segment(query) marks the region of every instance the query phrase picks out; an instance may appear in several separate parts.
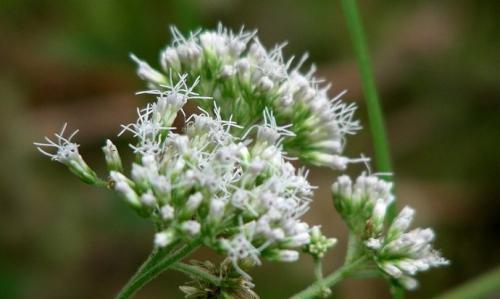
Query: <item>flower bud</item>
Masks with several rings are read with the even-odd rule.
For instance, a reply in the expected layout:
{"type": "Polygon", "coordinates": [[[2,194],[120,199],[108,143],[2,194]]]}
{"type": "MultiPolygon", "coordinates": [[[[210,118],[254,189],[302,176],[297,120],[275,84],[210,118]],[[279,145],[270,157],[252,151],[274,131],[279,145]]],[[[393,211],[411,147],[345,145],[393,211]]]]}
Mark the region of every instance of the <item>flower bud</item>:
{"type": "Polygon", "coordinates": [[[186,201],[185,208],[187,215],[188,213],[187,217],[191,217],[191,216],[198,208],[201,204],[203,200],[203,195],[199,192],[198,192],[189,196],[188,200],[186,201]]]}
{"type": "Polygon", "coordinates": [[[152,68],[149,64],[144,61],[141,60],[133,54],[130,54],[130,58],[137,64],[137,74],[141,79],[158,84],[163,84],[167,83],[166,77],[164,75],[157,71],[152,68]]]}
{"type": "Polygon", "coordinates": [[[391,239],[395,238],[400,235],[407,230],[410,226],[413,219],[413,217],[415,213],[414,209],[411,208],[407,206],[405,206],[394,220],[389,228],[388,232],[387,234],[389,239],[391,239]]]}
{"type": "Polygon", "coordinates": [[[167,230],[155,234],[154,242],[155,246],[160,247],[165,247],[172,243],[174,241],[175,237],[175,233],[171,230],[167,230]]]}
{"type": "Polygon", "coordinates": [[[163,220],[172,220],[174,217],[174,209],[171,205],[167,204],[161,207],[163,208],[160,209],[160,213],[163,220]]]}
{"type": "Polygon", "coordinates": [[[201,226],[199,222],[193,220],[189,220],[181,224],[181,230],[187,233],[188,235],[193,236],[198,235],[200,232],[201,226]]]}
{"type": "Polygon", "coordinates": [[[308,244],[310,241],[310,237],[309,233],[305,232],[303,233],[301,233],[288,238],[286,244],[291,247],[299,247],[308,244]]]}
{"type": "Polygon", "coordinates": [[[217,198],[213,198],[210,203],[209,214],[209,218],[213,221],[218,221],[223,217],[225,209],[226,203],[222,200],[217,198]]]}
{"type": "Polygon", "coordinates": [[[104,153],[105,158],[107,167],[109,171],[119,171],[119,172],[123,171],[122,162],[120,156],[116,147],[108,138],[106,141],[106,145],[102,147],[102,149],[104,153]]]}
{"type": "Polygon", "coordinates": [[[265,91],[269,91],[274,87],[274,83],[273,82],[269,77],[265,76],[264,76],[260,78],[257,84],[261,89],[261,90],[265,91]]]}
{"type": "Polygon", "coordinates": [[[154,207],[156,204],[156,199],[154,195],[153,195],[151,191],[148,191],[148,192],[141,195],[140,200],[143,205],[147,207],[154,207]]]}
{"type": "Polygon", "coordinates": [[[128,179],[121,173],[115,171],[111,171],[110,174],[111,180],[113,181],[114,189],[118,192],[125,198],[126,202],[136,209],[141,207],[141,203],[137,194],[131,186],[132,182],[128,179]]]}
{"type": "Polygon", "coordinates": [[[270,260],[272,260],[282,262],[294,262],[298,260],[299,258],[299,252],[294,250],[273,250],[265,255],[270,260]]]}
{"type": "Polygon", "coordinates": [[[181,64],[176,50],[170,47],[167,47],[160,55],[160,62],[164,71],[168,72],[172,70],[180,71],[181,69],[181,64]]]}

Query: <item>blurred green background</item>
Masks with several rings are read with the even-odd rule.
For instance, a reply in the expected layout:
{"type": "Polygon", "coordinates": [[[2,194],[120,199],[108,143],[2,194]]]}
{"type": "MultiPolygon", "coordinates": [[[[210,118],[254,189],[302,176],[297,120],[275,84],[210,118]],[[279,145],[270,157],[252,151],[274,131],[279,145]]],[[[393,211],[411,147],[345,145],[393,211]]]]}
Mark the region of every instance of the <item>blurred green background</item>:
{"type": "MultiPolygon", "coordinates": [[[[67,120],[73,128],[81,128],[78,140],[82,145],[81,151],[91,165],[103,173],[103,160],[99,152],[105,137],[116,136],[120,124],[134,120],[135,107],[143,104],[132,94],[145,87],[137,77],[127,53],[131,52],[156,63],[159,51],[169,40],[168,26],[175,24],[184,32],[200,27],[214,27],[218,21],[236,29],[243,25],[258,29],[261,40],[268,46],[288,39],[287,55],[309,52],[321,75],[332,82],[334,90],[349,89],[346,99],[359,102],[358,117],[367,125],[358,75],[352,49],[338,1],[180,0],[127,1],[123,0],[0,0],[0,166],[0,298],[111,298],[150,251],[153,231],[146,221],[140,219],[110,192],[83,185],[60,165],[41,157],[31,143],[58,129],[67,120]]],[[[488,0],[464,1],[386,1],[360,0],[360,7],[363,14],[390,137],[399,205],[410,204],[417,208],[417,225],[433,226],[439,235],[436,244],[452,262],[452,266],[420,275],[421,288],[407,298],[430,298],[500,264],[500,2],[488,0]]],[[[285,298],[313,281],[312,264],[306,256],[301,262],[291,265],[268,263],[254,271],[256,290],[264,299],[285,298]]],[[[340,264],[344,254],[346,229],[333,209],[329,196],[329,186],[336,174],[313,168],[311,181],[320,186],[312,209],[307,216],[309,222],[322,224],[325,232],[340,239],[339,245],[327,257],[325,268],[330,271],[340,264]]],[[[333,298],[390,298],[384,283],[377,279],[366,281],[348,281],[335,288],[333,298]]],[[[187,278],[170,271],[142,290],[136,298],[183,298],[176,287],[187,278]]],[[[366,130],[348,141],[348,155],[371,154],[370,136],[366,130]]],[[[199,252],[197,258],[221,259],[209,252],[199,252]]],[[[349,170],[358,173],[363,166],[353,166],[349,170]]],[[[127,139],[120,143],[126,148],[127,139]]]]}

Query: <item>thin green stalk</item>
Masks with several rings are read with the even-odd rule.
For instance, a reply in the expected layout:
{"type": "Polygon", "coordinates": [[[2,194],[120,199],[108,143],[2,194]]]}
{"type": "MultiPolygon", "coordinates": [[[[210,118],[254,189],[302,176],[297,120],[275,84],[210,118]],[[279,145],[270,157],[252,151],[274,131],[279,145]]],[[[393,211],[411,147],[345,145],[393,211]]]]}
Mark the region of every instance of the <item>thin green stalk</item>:
{"type": "Polygon", "coordinates": [[[203,270],[199,267],[193,265],[189,265],[184,263],[177,263],[173,265],[172,264],[171,269],[174,270],[181,272],[193,278],[199,279],[207,282],[213,285],[217,286],[221,286],[222,284],[222,279],[209,273],[208,272],[203,270]]]}
{"type": "MultiPolygon", "coordinates": [[[[172,269],[183,273],[191,277],[206,281],[214,285],[218,286],[222,283],[221,279],[207,272],[200,269],[200,267],[192,265],[188,265],[180,262],[178,262],[169,267],[172,269]]],[[[170,253],[175,246],[174,244],[164,249],[155,248],[145,261],[141,265],[133,276],[129,280],[128,284],[132,284],[142,275],[147,272],[161,259],[165,257],[169,253],[170,253]]]]}
{"type": "Polygon", "coordinates": [[[320,258],[315,257],[314,260],[314,273],[317,280],[318,281],[322,281],[323,279],[322,259],[320,258]]]}
{"type": "Polygon", "coordinates": [[[436,297],[435,299],[474,299],[485,298],[488,296],[500,293],[500,267],[497,267],[489,272],[478,277],[456,288],[441,295],[436,297]]]}
{"type": "Polygon", "coordinates": [[[360,251],[360,243],[358,239],[354,233],[350,232],[348,237],[347,252],[346,250],[345,264],[348,264],[355,260],[359,257],[360,251]]]}
{"type": "Polygon", "coordinates": [[[130,283],[135,280],[139,276],[146,271],[151,267],[160,259],[172,251],[176,244],[172,244],[166,248],[161,248],[155,247],[151,253],[148,257],[140,266],[126,284],[130,283]]]}
{"type": "Polygon", "coordinates": [[[307,299],[316,298],[322,294],[325,287],[331,287],[342,280],[346,278],[355,272],[359,268],[363,266],[366,260],[365,258],[361,258],[357,260],[343,266],[336,271],[329,275],[325,277],[320,281],[314,283],[302,291],[289,298],[292,299],[307,299]]]}
{"type": "Polygon", "coordinates": [[[392,286],[391,285],[390,290],[391,294],[394,299],[404,299],[405,293],[404,289],[398,286],[394,286],[396,285],[392,286]]]}
{"type": "MultiPolygon", "coordinates": [[[[341,0],[341,5],[346,18],[347,28],[351,37],[357,60],[358,66],[361,76],[361,81],[366,103],[369,121],[374,147],[375,164],[377,172],[391,173],[392,171],[388,139],[386,134],[383,115],[377,91],[370,57],[364,34],[362,23],[355,0],[341,0]]],[[[395,216],[395,207],[394,203],[389,206],[387,216],[390,222],[395,216]]]]}
{"type": "MultiPolygon", "coordinates": [[[[172,254],[161,260],[154,260],[157,262],[149,267],[140,267],[137,275],[134,275],[135,279],[131,279],[122,289],[119,294],[114,298],[119,299],[126,299],[130,298],[139,290],[150,281],[177,262],[194,251],[194,250],[200,246],[202,240],[196,239],[181,248],[172,254]]],[[[153,256],[152,259],[155,259],[153,256]]]]}
{"type": "MultiPolygon", "coordinates": [[[[370,127],[374,148],[375,163],[377,172],[388,173],[392,173],[392,169],[390,155],[388,139],[385,129],[383,114],[377,90],[371,61],[361,19],[357,5],[356,0],[340,0],[341,4],[346,20],[347,27],[352,40],[358,66],[361,76],[362,86],[365,97],[370,127]]],[[[396,211],[395,200],[389,206],[387,210],[387,219],[389,223],[393,221],[396,215],[396,211]]],[[[404,299],[404,290],[396,288],[394,291],[394,299],[404,299]]]]}
{"type": "Polygon", "coordinates": [[[128,281],[125,286],[130,285],[137,279],[137,278],[154,265],[157,261],[163,257],[172,250],[175,246],[175,244],[172,245],[162,249],[155,247],[148,257],[147,258],[139,267],[133,275],[128,281]]]}

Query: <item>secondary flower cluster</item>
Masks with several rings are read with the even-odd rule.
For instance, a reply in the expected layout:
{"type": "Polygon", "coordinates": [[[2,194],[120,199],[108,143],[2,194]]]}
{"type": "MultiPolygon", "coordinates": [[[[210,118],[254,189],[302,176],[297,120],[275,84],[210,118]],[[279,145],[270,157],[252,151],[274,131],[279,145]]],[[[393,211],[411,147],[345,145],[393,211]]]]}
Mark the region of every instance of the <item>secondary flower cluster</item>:
{"type": "MultiPolygon", "coordinates": [[[[272,113],[266,109],[263,116],[264,122],[249,129],[243,138],[234,137],[229,131],[238,124],[221,118],[219,108],[215,107],[212,115],[204,111],[187,117],[183,131],[176,134],[172,127],[174,119],[188,100],[202,98],[192,91],[194,86],[188,87],[182,75],[178,84],[164,91],[151,91],[147,93],[156,94],[156,101],[139,110],[137,122],[122,127],[122,133],[131,132],[137,139],[137,143],[131,145],[138,160],[132,165],[130,177],[123,174],[121,159],[115,146],[108,140],[103,148],[110,173],[110,187],[117,191],[138,213],[153,220],[159,229],[154,241],[156,246],[164,247],[179,241],[199,239],[207,246],[227,254],[237,268],[237,262],[242,259],[251,259],[256,264],[260,264],[260,256],[269,260],[292,261],[298,260],[299,250],[310,242],[309,226],[299,218],[308,210],[312,195],[312,187],[307,180],[307,171],[297,170],[286,158],[281,148],[282,136],[289,134],[285,127],[277,126],[272,113]]],[[[57,135],[59,143],[49,142],[48,146],[55,146],[57,150],[56,154],[44,153],[69,166],[78,169],[83,168],[80,178],[96,177],[77,152],[78,145],[63,137],[62,133],[57,135]]]]}
{"type": "Polygon", "coordinates": [[[264,107],[271,108],[279,125],[291,124],[289,130],[294,133],[283,140],[284,149],[302,160],[313,164],[342,170],[346,168],[347,164],[355,161],[342,156],[345,143],[345,135],[354,134],[360,127],[358,122],[352,118],[356,108],[354,104],[348,104],[342,101],[343,92],[332,98],[328,96],[329,85],[322,87],[320,79],[314,77],[314,66],[306,74],[299,71],[308,55],[304,55],[292,68],[293,57],[287,61],[283,59],[282,50],[284,45],[279,45],[268,51],[255,36],[255,31],[240,30],[237,34],[220,25],[216,31],[197,31],[185,37],[176,28],[172,28],[173,42],[160,53],[160,63],[164,73],[155,70],[150,65],[134,56],[131,57],[138,63],[138,75],[155,87],[175,84],[176,79],[169,74],[184,73],[188,74],[188,81],[200,77],[201,81],[196,90],[200,94],[213,95],[216,102],[222,109],[223,117],[233,116],[236,121],[245,128],[261,121],[264,107]]]}
{"type": "Polygon", "coordinates": [[[387,229],[385,227],[387,206],[395,199],[391,192],[392,184],[384,181],[375,176],[363,174],[356,179],[354,184],[348,176],[341,176],[332,186],[333,197],[335,206],[354,234],[361,240],[367,252],[373,259],[381,271],[398,282],[407,289],[413,289],[417,287],[417,282],[413,277],[418,271],[425,271],[433,267],[446,265],[450,262],[439,255],[440,253],[431,248],[434,237],[434,233],[431,228],[423,229],[418,228],[407,232],[413,219],[414,211],[411,207],[404,207],[400,213],[387,229]]]}

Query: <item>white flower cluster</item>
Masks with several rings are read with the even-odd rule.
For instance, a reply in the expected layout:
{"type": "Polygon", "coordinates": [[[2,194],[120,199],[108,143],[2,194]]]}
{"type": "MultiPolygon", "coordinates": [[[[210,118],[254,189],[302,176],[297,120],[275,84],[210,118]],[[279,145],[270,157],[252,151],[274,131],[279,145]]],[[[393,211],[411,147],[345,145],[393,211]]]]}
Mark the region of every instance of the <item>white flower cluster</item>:
{"type": "MultiPolygon", "coordinates": [[[[292,68],[293,58],[285,62],[282,53],[283,44],[267,51],[252,32],[242,31],[235,33],[219,25],[217,31],[197,31],[185,37],[172,27],[173,43],[161,52],[160,62],[164,73],[154,69],[145,62],[132,55],[138,66],[138,75],[154,89],[139,93],[155,96],[156,100],[137,110],[138,118],[134,123],[123,125],[120,134],[131,133],[137,142],[130,145],[136,156],[129,176],[125,175],[118,150],[109,139],[103,148],[109,175],[109,182],[102,181],[77,152],[79,145],[71,141],[77,131],[64,138],[66,124],[54,141],[46,137],[47,143],[34,143],[40,152],[65,165],[84,182],[114,189],[141,215],[153,221],[157,229],[154,241],[156,247],[165,247],[182,242],[199,242],[228,256],[237,271],[246,276],[237,264],[243,259],[259,265],[261,258],[286,262],[297,261],[300,249],[320,260],[337,240],[325,237],[318,226],[312,228],[300,219],[309,208],[314,189],[307,180],[307,170],[294,168],[285,154],[290,153],[304,162],[344,170],[348,163],[363,161],[368,159],[350,159],[342,155],[346,135],[353,134],[361,127],[353,118],[355,105],[341,102],[342,93],[331,99],[327,95],[329,86],[321,87],[321,80],[314,77],[314,67],[304,75],[300,70],[306,55],[292,68]],[[182,109],[192,99],[198,99],[200,113],[187,116],[182,109]],[[181,130],[171,127],[180,111],[184,117],[184,126],[181,130]]],[[[415,288],[418,282],[412,277],[418,272],[449,263],[431,246],[435,233],[430,229],[415,229],[408,232],[415,211],[406,206],[393,222],[386,227],[388,206],[393,202],[392,184],[372,175],[361,174],[354,183],[348,176],[340,176],[332,186],[334,204],[357,241],[354,256],[370,257],[385,276],[409,289],[415,288]]]]}
{"type": "MultiPolygon", "coordinates": [[[[252,126],[244,136],[256,136],[252,139],[235,137],[229,131],[238,124],[230,120],[222,120],[218,106],[212,113],[204,112],[189,116],[181,133],[176,133],[172,127],[174,119],[188,100],[204,98],[192,91],[195,85],[187,87],[184,75],[176,85],[163,91],[151,91],[147,93],[156,95],[156,101],[139,110],[137,122],[124,126],[121,133],[131,132],[138,142],[130,145],[137,157],[137,163],[133,163],[130,178],[124,174],[121,159],[115,146],[108,139],[103,149],[110,174],[109,186],[115,190],[141,215],[154,221],[159,230],[154,239],[155,246],[164,247],[177,242],[199,239],[206,245],[229,256],[237,267],[240,259],[251,259],[256,264],[260,264],[260,258],[290,262],[298,259],[300,249],[310,242],[310,227],[299,218],[308,210],[314,188],[307,182],[307,170],[297,170],[285,157],[281,147],[282,137],[291,134],[284,126],[277,126],[273,114],[268,110],[263,111],[264,124],[252,126]]],[[[67,138],[62,137],[63,132],[56,134],[59,143],[37,144],[57,148],[57,152],[53,154],[40,150],[54,159],[71,167],[89,169],[77,151],[78,145],[70,141],[74,134],[67,138]]]]}
{"type": "Polygon", "coordinates": [[[139,138],[138,145],[131,145],[141,158],[141,163],[132,165],[131,179],[113,170],[111,176],[117,190],[136,208],[144,210],[164,228],[156,234],[155,241],[156,246],[166,246],[180,239],[202,237],[206,245],[220,251],[225,251],[235,262],[244,258],[250,258],[259,264],[259,257],[284,261],[295,261],[298,257],[297,249],[309,243],[309,226],[299,219],[308,209],[312,194],[312,188],[306,178],[307,172],[295,170],[294,166],[286,160],[280,147],[281,135],[285,129],[276,126],[271,114],[266,110],[264,125],[256,126],[257,133],[255,140],[235,138],[229,130],[237,125],[233,122],[221,120],[219,109],[215,109],[212,118],[208,112],[192,115],[187,119],[183,134],[177,134],[168,129],[172,124],[161,120],[174,120],[165,112],[171,103],[170,99],[188,96],[179,94],[178,90],[172,90],[158,97],[157,102],[140,111],[138,122],[124,127],[139,138]]]}
{"type": "Polygon", "coordinates": [[[364,243],[365,247],[373,258],[377,265],[385,274],[399,282],[402,286],[408,289],[415,289],[418,283],[413,277],[418,271],[425,271],[433,267],[446,265],[450,262],[442,257],[440,253],[432,248],[432,242],[434,238],[434,233],[431,228],[423,229],[418,228],[407,232],[413,219],[414,211],[411,207],[404,207],[400,213],[386,230],[384,226],[387,208],[394,198],[391,192],[392,184],[384,181],[375,176],[367,176],[363,174],[356,179],[354,185],[348,176],[342,176],[332,185],[332,189],[335,206],[350,228],[364,243]]]}
{"type": "MultiPolygon", "coordinates": [[[[315,67],[304,73],[299,70],[308,56],[304,55],[292,69],[293,57],[286,62],[282,56],[283,44],[267,51],[255,36],[255,31],[240,30],[237,34],[220,25],[216,31],[200,31],[192,33],[185,38],[176,28],[172,28],[173,42],[161,52],[160,63],[165,73],[187,73],[190,80],[200,77],[202,83],[198,85],[196,91],[201,94],[213,95],[218,105],[224,108],[222,112],[226,119],[230,114],[244,128],[261,121],[263,107],[269,107],[274,113],[279,124],[291,124],[289,130],[295,134],[283,140],[284,149],[303,160],[317,165],[343,170],[352,160],[342,156],[346,135],[355,133],[360,127],[359,123],[352,118],[356,108],[354,104],[347,104],[340,100],[344,92],[330,99],[328,95],[329,85],[321,86],[321,80],[314,77],[315,67]]],[[[160,86],[166,84],[175,84],[169,77],[154,69],[149,64],[132,56],[138,65],[138,75],[152,86],[160,86]]]]}

